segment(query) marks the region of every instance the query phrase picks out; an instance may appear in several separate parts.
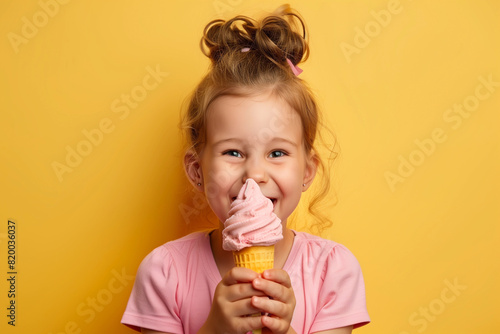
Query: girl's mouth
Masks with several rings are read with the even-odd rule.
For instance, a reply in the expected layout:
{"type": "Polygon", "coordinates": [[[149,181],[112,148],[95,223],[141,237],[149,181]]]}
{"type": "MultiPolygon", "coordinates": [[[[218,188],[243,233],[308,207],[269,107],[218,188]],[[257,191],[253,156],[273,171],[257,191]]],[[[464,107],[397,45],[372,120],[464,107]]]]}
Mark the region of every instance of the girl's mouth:
{"type": "MultiPolygon", "coordinates": [[[[275,206],[276,205],[277,199],[276,198],[272,198],[266,197],[272,202],[273,206],[273,210],[275,206]]],[[[235,201],[237,197],[235,195],[233,198],[232,196],[231,202],[234,202],[235,201]]]]}

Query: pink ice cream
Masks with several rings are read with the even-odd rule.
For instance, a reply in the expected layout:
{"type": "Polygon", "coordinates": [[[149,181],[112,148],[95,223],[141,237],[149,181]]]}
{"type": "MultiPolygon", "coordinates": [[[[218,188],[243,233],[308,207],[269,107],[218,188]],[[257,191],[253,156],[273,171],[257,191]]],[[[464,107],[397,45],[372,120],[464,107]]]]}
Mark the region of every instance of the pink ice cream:
{"type": "Polygon", "coordinates": [[[247,179],[246,183],[242,187],[236,199],[232,204],[228,214],[229,218],[224,222],[224,229],[222,233],[223,241],[223,249],[227,251],[238,251],[246,247],[259,246],[271,246],[283,238],[281,220],[273,213],[273,203],[261,193],[260,188],[253,179],[247,179]]]}

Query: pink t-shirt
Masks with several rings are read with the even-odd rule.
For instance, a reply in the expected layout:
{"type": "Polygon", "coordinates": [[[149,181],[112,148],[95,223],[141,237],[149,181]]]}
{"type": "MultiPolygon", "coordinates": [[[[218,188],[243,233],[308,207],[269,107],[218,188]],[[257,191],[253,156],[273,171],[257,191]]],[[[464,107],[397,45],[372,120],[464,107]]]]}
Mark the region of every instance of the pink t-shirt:
{"type": "MultiPolygon", "coordinates": [[[[121,322],[138,331],[141,327],[169,333],[190,334],[197,333],[207,318],[210,310],[215,289],[221,278],[211,251],[209,232],[197,232],[174,241],[169,242],[153,250],[141,263],[128,304],[121,322]]],[[[297,333],[312,333],[352,325],[356,328],[370,322],[366,307],[364,282],[359,263],[351,252],[341,244],[302,232],[295,232],[295,237],[291,251],[283,268],[290,276],[296,300],[296,304],[291,325],[297,333]]]]}

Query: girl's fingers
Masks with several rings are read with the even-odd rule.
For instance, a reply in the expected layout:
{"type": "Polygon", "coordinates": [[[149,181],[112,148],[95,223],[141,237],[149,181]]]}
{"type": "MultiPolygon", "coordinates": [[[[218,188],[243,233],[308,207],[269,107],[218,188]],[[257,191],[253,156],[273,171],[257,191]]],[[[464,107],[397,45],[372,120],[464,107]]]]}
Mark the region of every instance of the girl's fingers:
{"type": "Polygon", "coordinates": [[[283,270],[279,269],[268,269],[270,270],[266,270],[262,273],[262,277],[268,280],[270,280],[278,283],[288,288],[291,288],[291,281],[289,276],[287,272],[283,270]]]}
{"type": "Polygon", "coordinates": [[[267,297],[252,297],[251,302],[254,308],[258,309],[265,313],[274,315],[279,318],[288,318],[291,312],[293,312],[294,307],[288,304],[284,303],[280,301],[270,299],[267,297]]]}
{"type": "Polygon", "coordinates": [[[263,296],[264,293],[254,288],[251,282],[259,276],[258,274],[253,271],[249,269],[235,267],[230,270],[223,278],[221,282],[222,283],[218,288],[219,292],[217,295],[224,300],[226,300],[229,302],[233,302],[239,300],[250,298],[253,296],[263,296]]]}
{"type": "Polygon", "coordinates": [[[229,312],[229,317],[238,317],[240,322],[239,328],[238,332],[243,332],[245,333],[255,329],[259,329],[263,327],[261,317],[261,310],[256,308],[252,305],[251,298],[246,299],[237,301],[232,303],[229,312]],[[258,317],[253,315],[258,314],[258,317]]]}
{"type": "Polygon", "coordinates": [[[245,316],[247,315],[260,314],[262,311],[254,306],[253,305],[251,297],[246,299],[240,300],[232,303],[231,306],[231,310],[232,316],[239,317],[245,316]]]}
{"type": "Polygon", "coordinates": [[[253,316],[249,316],[249,317],[242,318],[241,331],[242,333],[246,333],[256,329],[262,329],[263,327],[262,320],[262,316],[258,316],[254,317],[253,316]]]}
{"type": "Polygon", "coordinates": [[[227,286],[232,285],[237,283],[241,283],[252,282],[254,279],[259,277],[260,275],[253,271],[249,269],[241,267],[233,267],[222,279],[222,283],[227,286]]]}
{"type": "Polygon", "coordinates": [[[262,324],[267,328],[273,333],[285,333],[287,332],[289,327],[290,327],[289,323],[283,320],[276,317],[270,316],[262,316],[262,324]]]}
{"type": "Polygon", "coordinates": [[[251,283],[239,283],[241,284],[236,284],[226,287],[226,291],[225,296],[228,301],[232,302],[244,299],[248,299],[254,296],[265,296],[265,292],[255,289],[251,283]]]}
{"type": "Polygon", "coordinates": [[[252,296],[252,305],[257,308],[270,315],[262,318],[264,326],[269,328],[274,333],[285,333],[289,327],[295,307],[296,301],[289,275],[284,270],[274,269],[263,272],[262,278],[255,279],[252,283],[254,288],[261,291],[267,295],[264,297],[252,296]]]}
{"type": "Polygon", "coordinates": [[[294,299],[293,290],[279,283],[273,281],[257,278],[252,283],[254,288],[262,292],[273,299],[287,303],[292,301],[294,299]]]}

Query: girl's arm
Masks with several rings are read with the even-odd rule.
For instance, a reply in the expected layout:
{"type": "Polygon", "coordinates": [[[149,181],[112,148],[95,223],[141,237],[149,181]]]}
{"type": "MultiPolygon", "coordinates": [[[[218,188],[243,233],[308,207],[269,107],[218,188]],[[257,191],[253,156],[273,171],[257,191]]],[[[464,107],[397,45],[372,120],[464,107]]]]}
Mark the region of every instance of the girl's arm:
{"type": "Polygon", "coordinates": [[[346,327],[338,328],[330,330],[318,332],[314,333],[316,334],[351,334],[352,332],[353,326],[348,326],[346,327]]]}

